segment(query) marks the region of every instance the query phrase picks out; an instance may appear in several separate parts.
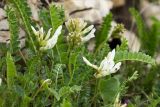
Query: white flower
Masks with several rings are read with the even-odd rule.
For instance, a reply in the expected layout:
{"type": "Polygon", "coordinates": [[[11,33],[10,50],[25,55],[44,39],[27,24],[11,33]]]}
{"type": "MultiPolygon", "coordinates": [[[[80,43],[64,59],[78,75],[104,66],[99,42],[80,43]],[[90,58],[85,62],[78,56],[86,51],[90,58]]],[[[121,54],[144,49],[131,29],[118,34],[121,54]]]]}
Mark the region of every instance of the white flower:
{"type": "Polygon", "coordinates": [[[74,18],[76,19],[71,19],[69,20],[65,23],[67,28],[69,32],[69,36],[67,36],[67,40],[71,42],[73,42],[77,44],[81,43],[85,43],[86,42],[92,38],[96,37],[95,36],[94,34],[96,30],[94,27],[94,25],[90,25],[89,27],[85,28],[87,25],[87,23],[83,20],[79,18],[74,18]]]}
{"type": "Polygon", "coordinates": [[[51,36],[51,34],[52,28],[50,28],[46,36],[45,36],[42,26],[39,31],[36,31],[34,27],[32,25],[31,27],[32,29],[37,38],[38,41],[40,45],[40,50],[47,50],[53,48],[57,42],[59,34],[60,35],[61,34],[62,26],[59,26],[55,32],[53,36],[51,36]]]}
{"type": "Polygon", "coordinates": [[[0,77],[0,87],[2,83],[2,79],[0,77]]]}
{"type": "Polygon", "coordinates": [[[107,56],[107,57],[104,58],[100,64],[99,68],[98,66],[91,63],[84,57],[83,58],[84,62],[89,66],[97,70],[97,72],[93,75],[97,78],[104,77],[104,76],[109,75],[112,73],[116,73],[120,68],[121,64],[121,62],[118,62],[116,65],[114,61],[115,54],[115,50],[115,49],[111,51],[113,52],[109,52],[107,56]]]}

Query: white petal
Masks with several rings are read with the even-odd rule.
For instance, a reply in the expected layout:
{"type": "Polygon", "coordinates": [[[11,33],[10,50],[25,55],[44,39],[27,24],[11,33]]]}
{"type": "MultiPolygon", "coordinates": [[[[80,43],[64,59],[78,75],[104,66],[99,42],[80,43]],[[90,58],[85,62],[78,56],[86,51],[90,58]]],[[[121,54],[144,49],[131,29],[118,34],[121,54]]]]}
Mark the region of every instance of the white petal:
{"type": "Polygon", "coordinates": [[[91,25],[88,27],[84,30],[83,30],[82,34],[86,34],[87,33],[93,29],[94,25],[91,25]]]}
{"type": "Polygon", "coordinates": [[[61,34],[62,26],[61,24],[57,29],[54,34],[54,36],[59,36],[61,34]]]}
{"type": "Polygon", "coordinates": [[[115,56],[115,49],[112,50],[112,51],[108,53],[107,58],[109,61],[113,61],[115,56]]]}
{"type": "Polygon", "coordinates": [[[111,61],[106,58],[101,62],[100,66],[100,70],[101,69],[104,71],[109,71],[113,68],[115,64],[114,61],[111,61]]]}
{"type": "Polygon", "coordinates": [[[39,35],[39,32],[35,30],[35,29],[32,25],[31,28],[34,34],[37,36],[39,35]]]}
{"type": "Polygon", "coordinates": [[[112,70],[115,64],[114,60],[115,54],[115,49],[112,50],[112,51],[108,53],[107,57],[104,58],[101,63],[99,69],[101,69],[103,71],[108,71],[112,70]]]}
{"type": "Polygon", "coordinates": [[[100,67],[100,69],[104,68],[105,65],[107,69],[108,67],[108,59],[106,57],[101,61],[99,69],[100,67]]]}
{"type": "Polygon", "coordinates": [[[50,49],[54,47],[57,42],[59,34],[60,35],[61,34],[62,26],[59,26],[52,37],[47,41],[47,45],[46,46],[41,48],[43,50],[50,49]]]}
{"type": "Polygon", "coordinates": [[[120,69],[121,63],[122,62],[118,62],[110,71],[111,73],[115,73],[120,69]]]}
{"type": "Polygon", "coordinates": [[[101,75],[103,75],[104,78],[106,75],[110,75],[111,73],[108,71],[103,71],[102,70],[101,75]]]}
{"type": "Polygon", "coordinates": [[[92,64],[84,57],[83,56],[83,61],[89,66],[97,70],[98,70],[98,67],[96,65],[92,64]]]}
{"type": "Polygon", "coordinates": [[[82,38],[82,42],[84,43],[91,39],[92,38],[96,37],[95,36],[94,34],[96,30],[95,28],[93,29],[92,30],[87,36],[86,36],[82,38]]]}
{"type": "Polygon", "coordinates": [[[52,28],[50,28],[45,38],[45,40],[48,40],[51,34],[51,32],[52,28]]]}

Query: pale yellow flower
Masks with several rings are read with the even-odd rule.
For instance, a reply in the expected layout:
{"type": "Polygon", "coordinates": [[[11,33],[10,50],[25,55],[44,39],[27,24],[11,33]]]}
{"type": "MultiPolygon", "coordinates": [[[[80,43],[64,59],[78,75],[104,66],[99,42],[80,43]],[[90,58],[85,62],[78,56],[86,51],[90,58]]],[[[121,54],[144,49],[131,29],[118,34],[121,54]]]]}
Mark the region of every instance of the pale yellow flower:
{"type": "Polygon", "coordinates": [[[74,42],[76,44],[84,43],[90,40],[90,39],[95,37],[94,32],[95,34],[96,28],[95,30],[94,25],[90,25],[90,26],[86,28],[87,24],[85,21],[79,18],[74,18],[76,19],[71,19],[66,22],[65,24],[69,32],[69,36],[68,34],[67,39],[69,42],[74,42]]]}

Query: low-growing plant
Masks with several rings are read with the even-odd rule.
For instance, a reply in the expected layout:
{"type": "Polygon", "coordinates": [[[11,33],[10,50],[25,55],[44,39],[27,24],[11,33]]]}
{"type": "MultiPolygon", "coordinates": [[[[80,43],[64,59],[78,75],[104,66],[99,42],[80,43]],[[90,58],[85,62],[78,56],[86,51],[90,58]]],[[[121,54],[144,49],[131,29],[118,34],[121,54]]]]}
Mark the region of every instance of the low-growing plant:
{"type": "MultiPolygon", "coordinates": [[[[3,107],[128,107],[134,107],[150,105],[152,107],[156,107],[160,101],[159,94],[156,94],[159,90],[157,81],[152,83],[158,70],[155,61],[152,57],[141,52],[130,52],[128,49],[127,39],[123,38],[120,45],[114,49],[110,49],[108,41],[111,36],[117,35],[121,35],[124,29],[121,25],[117,25],[112,29],[112,15],[111,13],[105,17],[101,28],[96,32],[94,25],[89,25],[81,19],[75,18],[65,21],[65,17],[63,7],[59,7],[52,4],[49,5],[49,9],[42,9],[39,16],[42,23],[37,23],[31,20],[30,11],[25,2],[25,0],[9,0],[7,6],[6,11],[8,19],[10,32],[10,43],[5,46],[6,48],[0,46],[0,50],[3,52],[0,57],[0,106],[3,107]],[[21,49],[18,35],[19,33],[19,26],[23,28],[26,32],[26,42],[25,49],[21,49]],[[87,48],[87,44],[89,40],[94,38],[95,36],[96,45],[94,50],[90,51],[87,48]],[[152,87],[148,86],[150,82],[152,87]],[[143,104],[145,100],[147,103],[143,104]],[[146,78],[143,78],[144,74],[146,78]]],[[[152,50],[148,53],[153,56],[153,49],[145,48],[145,45],[149,43],[146,41],[143,45],[145,49],[152,50]]],[[[143,40],[143,29],[139,27],[139,33],[143,40]]],[[[133,15],[138,13],[132,10],[133,15]]]]}

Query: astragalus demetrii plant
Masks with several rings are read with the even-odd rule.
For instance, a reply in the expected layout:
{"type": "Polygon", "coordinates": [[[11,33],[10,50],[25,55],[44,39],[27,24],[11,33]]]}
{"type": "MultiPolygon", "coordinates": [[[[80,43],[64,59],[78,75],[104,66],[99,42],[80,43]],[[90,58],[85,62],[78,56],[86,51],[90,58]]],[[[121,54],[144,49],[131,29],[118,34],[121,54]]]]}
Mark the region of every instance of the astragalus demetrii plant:
{"type": "Polygon", "coordinates": [[[129,75],[125,76],[132,70],[131,74],[135,75],[134,70],[138,70],[138,75],[144,68],[148,70],[147,66],[145,65],[140,69],[136,69],[139,66],[134,66],[133,61],[139,64],[137,61],[150,65],[155,65],[155,60],[142,52],[136,53],[129,52],[126,44],[126,41],[122,41],[122,45],[114,49],[110,49],[108,42],[109,37],[106,36],[110,33],[112,18],[111,14],[105,17],[104,22],[96,36],[95,40],[96,42],[96,46],[95,51],[91,52],[87,50],[85,42],[89,42],[89,40],[95,36],[95,32],[96,30],[93,25],[89,25],[81,19],[70,19],[66,22],[64,22],[64,18],[60,17],[64,14],[62,9],[52,4],[49,6],[49,10],[41,10],[40,18],[42,22],[50,22],[50,24],[42,23],[42,27],[39,31],[30,26],[38,24],[31,21],[30,16],[26,15],[29,10],[24,1],[20,0],[14,0],[8,3],[11,9],[6,12],[13,14],[7,14],[9,19],[10,31],[13,31],[11,35],[11,41],[15,40],[17,32],[14,32],[15,29],[12,24],[21,24],[26,32],[26,45],[25,50],[14,48],[19,45],[12,42],[9,46],[10,49],[6,48],[6,52],[4,51],[4,55],[0,55],[0,106],[3,107],[102,107],[100,106],[109,107],[114,107],[134,104],[132,99],[128,102],[123,104],[120,98],[125,98],[129,85],[134,79],[127,79],[129,75]],[[12,23],[16,16],[21,23],[12,23]],[[134,69],[126,70],[126,68],[131,66],[134,69]],[[48,33],[44,34],[43,27],[48,33]],[[62,28],[62,23],[65,23],[63,29],[62,28]],[[45,12],[49,13],[47,18],[45,12]],[[11,3],[17,4],[13,6],[11,3]],[[33,39],[33,43],[29,41],[33,39]],[[96,65],[100,64],[100,66],[96,65]]]}

